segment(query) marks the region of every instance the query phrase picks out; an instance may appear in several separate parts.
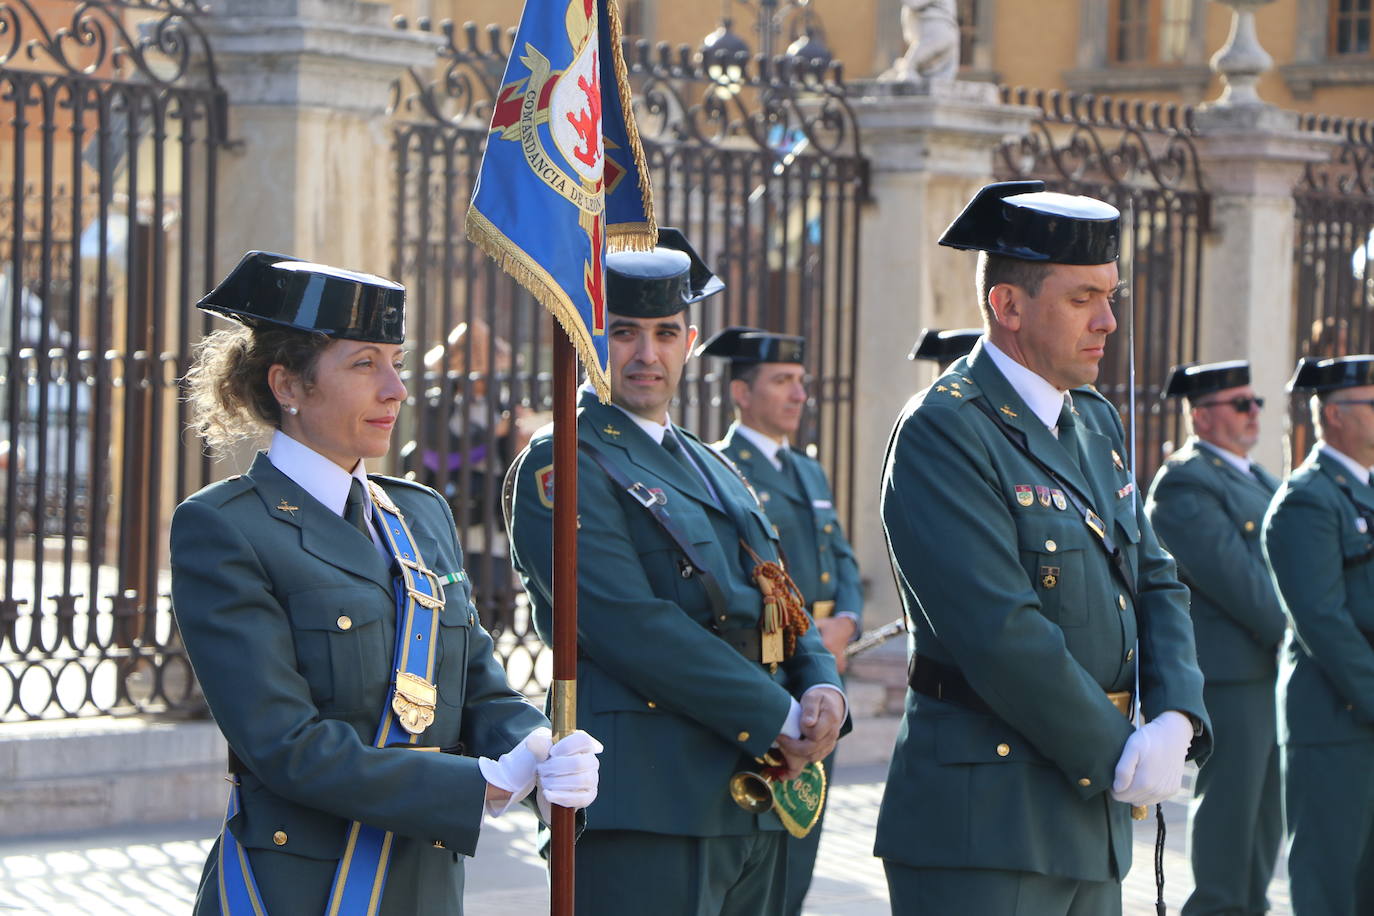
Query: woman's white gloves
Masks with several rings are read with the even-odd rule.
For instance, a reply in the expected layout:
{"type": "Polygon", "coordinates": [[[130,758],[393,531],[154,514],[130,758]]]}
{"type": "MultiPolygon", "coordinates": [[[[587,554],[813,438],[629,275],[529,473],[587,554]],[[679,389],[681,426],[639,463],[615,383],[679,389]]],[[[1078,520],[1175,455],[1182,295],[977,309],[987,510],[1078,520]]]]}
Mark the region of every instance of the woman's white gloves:
{"type": "Polygon", "coordinates": [[[510,793],[509,800],[488,803],[488,813],[497,816],[525,799],[537,785],[539,789],[538,800],[541,812],[548,820],[550,803],[572,808],[585,808],[594,801],[597,791],[599,764],[596,756],[604,749],[600,743],[583,731],[574,731],[555,744],[549,729],[542,727],[534,730],[518,745],[498,759],[479,758],[478,763],[484,779],[491,785],[510,793]]]}
{"type": "Polygon", "coordinates": [[[550,818],[550,804],[576,809],[587,808],[596,799],[599,776],[599,762],[596,755],[604,750],[603,745],[584,731],[579,730],[571,733],[552,746],[546,758],[536,766],[536,773],[539,790],[537,798],[541,814],[547,822],[550,818]]]}

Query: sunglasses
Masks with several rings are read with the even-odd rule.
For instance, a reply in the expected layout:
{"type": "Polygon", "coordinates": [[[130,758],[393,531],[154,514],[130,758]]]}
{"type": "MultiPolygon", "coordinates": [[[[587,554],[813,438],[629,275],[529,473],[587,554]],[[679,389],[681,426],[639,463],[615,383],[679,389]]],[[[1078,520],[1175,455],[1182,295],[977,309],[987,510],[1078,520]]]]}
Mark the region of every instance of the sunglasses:
{"type": "Polygon", "coordinates": [[[1265,403],[1263,397],[1246,397],[1242,396],[1227,400],[1217,400],[1198,403],[1196,407],[1207,407],[1224,405],[1229,406],[1239,413],[1245,414],[1250,412],[1254,409],[1263,409],[1265,403]]]}

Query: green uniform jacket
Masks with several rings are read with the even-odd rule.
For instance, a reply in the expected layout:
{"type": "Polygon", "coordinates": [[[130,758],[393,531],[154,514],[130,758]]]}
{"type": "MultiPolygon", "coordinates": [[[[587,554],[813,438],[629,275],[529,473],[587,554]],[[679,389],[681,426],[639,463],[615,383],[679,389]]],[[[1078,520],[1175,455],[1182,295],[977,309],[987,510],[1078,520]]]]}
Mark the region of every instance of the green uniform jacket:
{"type": "Polygon", "coordinates": [[[732,425],[717,447],[730,458],[753,487],[778,532],[788,569],[809,607],[817,601],[835,601],[834,613],[851,612],[862,617],[863,597],[858,568],[853,551],[842,530],[824,469],[818,462],[795,450],[790,450],[792,462],[797,471],[796,478],[779,470],[740,432],[737,423],[732,425]]]}
{"type": "Polygon", "coordinates": [[[1374,631],[1374,561],[1343,567],[1346,560],[1364,555],[1374,546],[1374,532],[1341,487],[1346,487],[1369,515],[1374,516],[1374,489],[1351,478],[1344,465],[1316,447],[1276,494],[1264,523],[1264,554],[1295,632],[1288,649],[1292,669],[1285,688],[1286,743],[1315,744],[1374,739],[1374,649],[1369,640],[1374,631]]]}
{"type": "MultiPolygon", "coordinates": [[[[215,719],[243,766],[240,813],[229,826],[248,852],[269,915],[322,913],[351,819],[396,832],[383,914],[460,914],[463,858],[475,852],[486,790],[475,756],[498,757],[548,720],[508,686],[488,635],[477,622],[467,582],[447,586],[435,664],[438,695],[435,723],[420,737],[420,745],[460,751],[470,756],[371,746],[391,682],[396,616],[389,565],[370,541],[259,455],[248,473],[209,486],[178,506],[171,527],[172,597],[184,643],[215,719]]],[[[431,489],[388,477],[375,477],[402,512],[425,563],[440,576],[462,568],[454,525],[445,501],[431,489]]],[[[202,882],[197,913],[219,914],[214,855],[202,882]]]]}
{"type": "Polygon", "coordinates": [[[1169,458],[1153,480],[1146,512],[1162,543],[1178,561],[1180,578],[1192,591],[1191,609],[1200,666],[1209,684],[1275,679],[1278,648],[1286,630],[1286,619],[1263,558],[1260,535],[1263,516],[1279,483],[1256,464],[1258,479],[1242,474],[1207,446],[1192,438],[1169,458]]]}
{"type": "MultiPolygon", "coordinates": [[[[639,502],[618,487],[589,456],[578,454],[578,725],[603,742],[599,795],[586,814],[586,830],[633,830],[704,837],[738,835],[782,828],[775,814],[752,815],[735,805],[727,791],[730,777],[767,751],[784,722],[793,697],[818,684],[840,685],[834,662],[813,628],[798,640],[796,653],[773,673],[739,654],[712,631],[713,611],[699,576],[692,574],[680,550],[639,502]]],[[[600,404],[591,392],[583,392],[577,433],[631,477],[665,498],[665,508],[719,582],[727,600],[723,616],[714,622],[723,630],[758,626],[762,596],[744,575],[740,536],[766,561],[779,558],[771,525],[740,478],[691,434],[677,430],[726,507],[718,508],[701,482],[616,407],[600,404]]],[[[511,525],[512,556],[534,606],[537,629],[546,643],[552,643],[552,435],[549,427],[536,435],[510,471],[515,477],[511,525]]]]}
{"type": "Polygon", "coordinates": [[[980,344],[933,385],[910,400],[895,428],[882,480],[882,516],[917,654],[957,668],[995,714],[985,715],[908,690],[905,716],[894,753],[877,829],[876,855],[913,867],[1010,869],[1094,881],[1120,878],[1130,868],[1132,836],[1129,806],[1109,799],[1115,768],[1132,727],[1104,694],[1133,687],[1137,637],[1144,713],[1148,719],[1170,709],[1194,715],[1206,725],[1189,754],[1201,762],[1211,743],[1187,607],[1187,594],[1130,491],[1117,410],[1090,388],[1074,390],[1082,472],[1004,378],[980,344]],[[1122,552],[1137,585],[1136,604],[1118,583],[1095,537],[1071,508],[1057,509],[1053,484],[973,403],[982,398],[1011,425],[1025,433],[1033,451],[1086,493],[1122,552]]]}

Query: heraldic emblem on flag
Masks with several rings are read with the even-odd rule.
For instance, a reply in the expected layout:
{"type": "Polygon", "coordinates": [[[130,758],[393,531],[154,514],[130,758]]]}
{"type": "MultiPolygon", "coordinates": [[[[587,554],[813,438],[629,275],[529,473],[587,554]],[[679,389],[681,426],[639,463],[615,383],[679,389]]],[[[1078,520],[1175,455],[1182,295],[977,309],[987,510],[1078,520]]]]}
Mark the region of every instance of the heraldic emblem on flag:
{"type": "Polygon", "coordinates": [[[607,249],[652,249],[656,239],[650,180],[633,115],[615,0],[527,0],[493,112],[487,146],[467,217],[467,235],[550,310],[566,331],[603,402],[609,399],[604,262],[607,249]]]}

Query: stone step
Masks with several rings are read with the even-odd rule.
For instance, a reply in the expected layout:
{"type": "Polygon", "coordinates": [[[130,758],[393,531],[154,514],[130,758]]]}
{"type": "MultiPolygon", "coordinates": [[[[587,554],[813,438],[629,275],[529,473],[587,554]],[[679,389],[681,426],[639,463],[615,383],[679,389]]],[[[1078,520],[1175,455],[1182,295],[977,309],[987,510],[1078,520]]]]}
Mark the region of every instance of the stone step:
{"type": "Polygon", "coordinates": [[[225,745],[213,721],[169,722],[133,717],[103,717],[86,719],[0,724],[0,839],[24,837],[222,817],[226,800],[225,745]]]}

